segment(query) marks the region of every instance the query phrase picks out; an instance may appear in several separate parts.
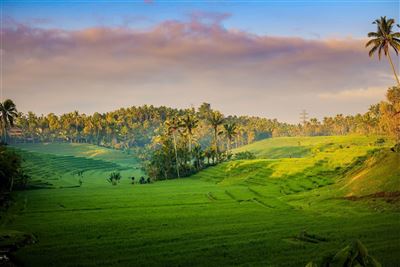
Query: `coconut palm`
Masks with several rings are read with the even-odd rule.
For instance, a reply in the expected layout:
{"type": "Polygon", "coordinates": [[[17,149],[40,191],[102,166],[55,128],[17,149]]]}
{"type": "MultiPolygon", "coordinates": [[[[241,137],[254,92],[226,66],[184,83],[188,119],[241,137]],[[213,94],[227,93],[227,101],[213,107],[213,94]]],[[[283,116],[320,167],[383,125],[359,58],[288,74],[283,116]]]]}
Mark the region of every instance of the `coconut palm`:
{"type": "Polygon", "coordinates": [[[198,120],[193,114],[189,113],[188,113],[181,119],[182,125],[186,132],[188,137],[188,142],[190,155],[192,152],[192,144],[193,132],[196,127],[197,129],[198,124],[198,120]]]}
{"type": "Polygon", "coordinates": [[[218,131],[218,127],[223,124],[224,120],[224,117],[220,112],[216,111],[211,111],[207,119],[209,123],[212,127],[214,131],[214,142],[215,150],[218,154],[218,136],[219,132],[218,131]]]}
{"type": "Polygon", "coordinates": [[[200,170],[204,161],[205,154],[200,145],[196,145],[193,149],[193,153],[195,168],[198,170],[200,170]]]}
{"type": "Polygon", "coordinates": [[[18,115],[17,111],[16,106],[12,100],[8,99],[1,103],[0,104],[0,121],[2,133],[2,140],[5,144],[7,141],[7,128],[14,125],[14,120],[17,116],[18,115]]]}
{"type": "Polygon", "coordinates": [[[228,141],[227,144],[227,148],[228,152],[230,151],[231,147],[231,145],[232,141],[237,134],[237,127],[236,123],[233,122],[231,123],[224,124],[224,133],[228,141]]]}
{"type": "Polygon", "coordinates": [[[393,32],[393,27],[395,23],[395,19],[386,19],[386,16],[379,18],[372,23],[377,25],[377,32],[368,32],[368,37],[373,38],[366,43],[366,47],[373,46],[369,52],[369,56],[372,57],[375,52],[378,51],[378,56],[379,60],[381,59],[381,55],[382,49],[385,56],[389,57],[388,58],[398,85],[400,85],[400,82],[395,69],[390,53],[390,47],[394,50],[397,56],[400,49],[400,32],[393,32]]]}
{"type": "Polygon", "coordinates": [[[175,155],[176,165],[176,169],[178,178],[180,178],[179,167],[179,161],[178,157],[177,148],[176,133],[182,126],[182,125],[179,118],[175,117],[172,118],[172,119],[165,121],[165,124],[168,134],[172,134],[173,138],[174,151],[175,155]]]}

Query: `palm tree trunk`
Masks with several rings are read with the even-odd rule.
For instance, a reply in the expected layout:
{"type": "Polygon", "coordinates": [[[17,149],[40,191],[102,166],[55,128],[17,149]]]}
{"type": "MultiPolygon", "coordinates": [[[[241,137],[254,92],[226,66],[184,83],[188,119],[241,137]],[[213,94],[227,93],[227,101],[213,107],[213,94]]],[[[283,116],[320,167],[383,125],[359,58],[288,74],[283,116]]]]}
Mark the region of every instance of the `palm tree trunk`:
{"type": "Polygon", "coordinates": [[[180,178],[179,167],[178,161],[177,148],[176,141],[175,132],[173,132],[173,135],[174,149],[176,161],[176,167],[178,178],[180,178]]]}
{"type": "Polygon", "coordinates": [[[388,51],[388,58],[392,68],[393,72],[395,76],[395,80],[396,79],[398,85],[400,86],[400,82],[398,77],[394,66],[390,55],[390,51],[388,51]]]}
{"type": "Polygon", "coordinates": [[[5,127],[4,130],[4,142],[6,145],[7,141],[7,127],[5,127]]]}
{"type": "Polygon", "coordinates": [[[1,141],[5,143],[5,140],[4,135],[5,129],[3,125],[1,125],[1,141]]]}
{"type": "Polygon", "coordinates": [[[14,178],[12,177],[11,176],[10,187],[9,192],[12,192],[14,182],[14,178]]]}
{"type": "Polygon", "coordinates": [[[214,130],[214,135],[215,149],[216,153],[218,153],[218,143],[217,136],[218,134],[217,133],[218,129],[216,127],[214,130]]]}
{"type": "Polygon", "coordinates": [[[190,156],[192,153],[192,138],[190,133],[189,135],[189,148],[190,156]]]}

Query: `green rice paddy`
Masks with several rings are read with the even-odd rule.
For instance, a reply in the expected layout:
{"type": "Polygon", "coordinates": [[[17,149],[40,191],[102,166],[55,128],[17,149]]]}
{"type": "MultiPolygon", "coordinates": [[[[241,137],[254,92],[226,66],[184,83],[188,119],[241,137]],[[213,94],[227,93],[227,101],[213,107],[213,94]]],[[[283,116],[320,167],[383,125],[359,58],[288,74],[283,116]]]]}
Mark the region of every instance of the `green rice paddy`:
{"type": "Polygon", "coordinates": [[[397,194],[400,190],[400,156],[389,149],[392,144],[388,139],[384,145],[375,145],[376,137],[345,136],[341,137],[316,137],[276,138],[260,141],[234,151],[252,151],[258,158],[253,160],[230,161],[207,169],[191,177],[158,182],[143,185],[131,184],[129,177],[142,175],[138,161],[133,156],[117,151],[84,144],[20,144],[17,148],[25,159],[25,164],[38,188],[14,193],[15,203],[2,218],[0,232],[15,230],[33,234],[38,241],[18,250],[15,256],[25,266],[275,266],[303,266],[311,260],[317,260],[328,254],[339,250],[355,239],[360,239],[372,255],[385,266],[397,266],[400,261],[400,202],[397,194]],[[116,170],[122,173],[121,183],[114,187],[106,181],[109,173],[116,170]],[[316,242],[308,242],[297,238],[303,230],[324,238],[316,242]],[[79,186],[76,171],[83,171],[83,184],[79,186]]]}

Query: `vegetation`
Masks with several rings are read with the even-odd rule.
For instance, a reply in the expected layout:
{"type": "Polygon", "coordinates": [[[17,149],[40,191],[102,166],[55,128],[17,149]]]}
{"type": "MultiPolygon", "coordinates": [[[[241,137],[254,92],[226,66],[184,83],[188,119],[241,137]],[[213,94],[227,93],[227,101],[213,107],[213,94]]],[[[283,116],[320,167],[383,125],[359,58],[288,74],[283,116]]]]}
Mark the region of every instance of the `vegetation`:
{"type": "Polygon", "coordinates": [[[381,265],[378,261],[368,254],[368,251],[361,241],[355,240],[352,244],[347,246],[335,254],[325,257],[319,265],[313,262],[307,263],[306,267],[331,266],[347,266],[351,267],[356,266],[362,266],[381,267],[381,265]]]}
{"type": "Polygon", "coordinates": [[[1,103],[0,104],[0,122],[2,137],[1,142],[6,143],[7,143],[7,130],[9,127],[14,125],[14,121],[17,116],[17,112],[16,107],[13,101],[9,99],[8,99],[1,103]]]}
{"type": "Polygon", "coordinates": [[[0,196],[6,192],[12,192],[16,188],[24,188],[28,182],[29,176],[25,174],[23,170],[21,165],[22,161],[20,156],[12,150],[3,145],[0,145],[0,196]]]}
{"type": "MultiPolygon", "coordinates": [[[[193,133],[197,126],[197,118],[193,115],[185,117],[175,117],[165,122],[164,127],[153,140],[145,152],[142,158],[146,165],[145,169],[149,176],[155,180],[166,179],[191,175],[209,166],[231,159],[231,148],[233,140],[237,137],[238,129],[236,122],[228,118],[224,119],[223,115],[216,111],[211,111],[205,116],[212,130],[213,140],[210,146],[203,148],[200,143],[193,141],[193,133]],[[220,142],[220,136],[225,137],[224,142],[220,142]],[[194,143],[195,149],[191,150],[194,143]],[[223,130],[219,129],[223,125],[223,130]],[[189,131],[187,126],[189,124],[189,131]]],[[[357,117],[344,117],[340,115],[331,120],[327,119],[321,125],[316,119],[306,123],[303,127],[304,132],[310,135],[327,131],[334,131],[340,134],[351,132],[361,133],[365,130],[369,134],[383,133],[388,138],[397,138],[399,143],[400,137],[400,87],[391,87],[387,93],[387,102],[383,101],[377,105],[372,107],[365,117],[370,119],[369,123],[363,125],[364,121],[361,116],[357,117]],[[356,128],[362,126],[367,128],[356,128]],[[358,118],[360,123],[356,122],[358,118]]],[[[307,146],[301,143],[292,144],[291,153],[286,154],[287,157],[303,157],[305,152],[311,154],[315,148],[307,146]]],[[[252,154],[246,154],[245,150],[238,148],[233,152],[240,152],[236,159],[251,158],[252,154]]],[[[279,145],[274,152],[263,149],[262,152],[269,157],[274,157],[274,153],[279,156],[279,149],[283,146],[279,145]]],[[[385,139],[381,138],[375,142],[382,145],[385,139]]]]}
{"type": "Polygon", "coordinates": [[[398,86],[400,86],[400,82],[393,64],[389,49],[392,48],[395,52],[397,56],[400,49],[400,32],[393,32],[393,27],[395,24],[395,19],[386,19],[386,16],[379,18],[372,23],[377,25],[377,29],[376,32],[372,32],[368,33],[368,37],[373,38],[366,43],[366,47],[371,46],[373,47],[369,52],[369,56],[372,57],[375,52],[378,51],[378,56],[379,60],[381,59],[381,55],[382,49],[385,56],[387,56],[395,77],[398,86]]]}
{"type": "Polygon", "coordinates": [[[14,147],[22,159],[22,166],[29,174],[31,178],[28,188],[73,188],[79,186],[79,180],[85,180],[85,186],[93,186],[92,180],[97,179],[100,175],[104,178],[109,176],[110,172],[119,172],[124,179],[133,176],[139,177],[143,174],[139,160],[133,155],[128,155],[119,151],[87,144],[54,143],[52,144],[18,144],[14,147]]]}
{"type": "Polygon", "coordinates": [[[118,172],[112,172],[107,179],[108,182],[113,185],[117,185],[120,182],[121,178],[121,174],[118,172]]]}
{"type": "Polygon", "coordinates": [[[105,179],[127,157],[133,156],[120,151],[98,148],[105,153],[97,155],[93,152],[96,146],[84,144],[18,144],[18,153],[29,153],[25,158],[24,166],[36,166],[31,184],[50,182],[52,189],[30,190],[14,192],[15,203],[3,218],[1,227],[34,234],[39,242],[17,250],[15,258],[32,266],[65,265],[111,265],[128,266],[132,264],[150,266],[170,265],[213,266],[250,264],[254,266],[305,266],[311,259],[316,262],[347,246],[354,239],[359,239],[368,249],[368,253],[384,266],[395,266],[400,259],[397,252],[400,248],[398,242],[400,230],[398,222],[399,198],[395,193],[400,191],[398,180],[400,176],[399,154],[391,151],[394,142],[386,137],[362,136],[336,136],[332,137],[285,137],[263,140],[238,149],[257,155],[257,159],[230,161],[212,166],[188,178],[164,181],[143,185],[132,185],[130,180],[124,177],[142,176],[132,163],[128,169],[118,170],[123,178],[118,186],[111,187],[105,179]],[[99,169],[84,171],[85,185],[78,188],[75,174],[91,161],[95,161],[99,169]],[[288,156],[299,143],[306,148],[298,151],[298,158],[288,156]],[[114,161],[116,165],[105,168],[105,163],[114,161]],[[68,169],[70,173],[59,177],[54,172],[64,173],[68,169]],[[375,144],[380,137],[385,139],[384,144],[375,144]]]}

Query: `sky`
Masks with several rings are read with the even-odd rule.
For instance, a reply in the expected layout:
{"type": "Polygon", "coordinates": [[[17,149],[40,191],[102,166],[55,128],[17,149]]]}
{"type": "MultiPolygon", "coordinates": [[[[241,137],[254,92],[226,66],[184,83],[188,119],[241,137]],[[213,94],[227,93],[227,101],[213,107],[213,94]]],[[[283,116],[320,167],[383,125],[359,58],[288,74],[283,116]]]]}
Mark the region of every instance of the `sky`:
{"type": "MultiPolygon", "coordinates": [[[[34,1],[2,0],[1,4],[1,83],[2,99],[12,98],[21,112],[33,111],[39,114],[55,113],[59,114],[76,110],[89,114],[114,110],[118,108],[144,104],[185,108],[207,102],[227,115],[251,115],[272,118],[292,123],[298,122],[301,110],[306,109],[311,117],[321,118],[338,114],[355,114],[367,111],[369,106],[384,99],[387,88],[396,84],[387,59],[369,58],[365,46],[367,33],[375,30],[374,20],[384,15],[399,21],[399,1],[298,1],[294,0],[278,1],[219,1],[215,0],[137,1],[120,0],[114,1],[56,1],[40,0],[34,1]]],[[[398,70],[400,59],[393,54],[394,62],[398,70]]]]}

